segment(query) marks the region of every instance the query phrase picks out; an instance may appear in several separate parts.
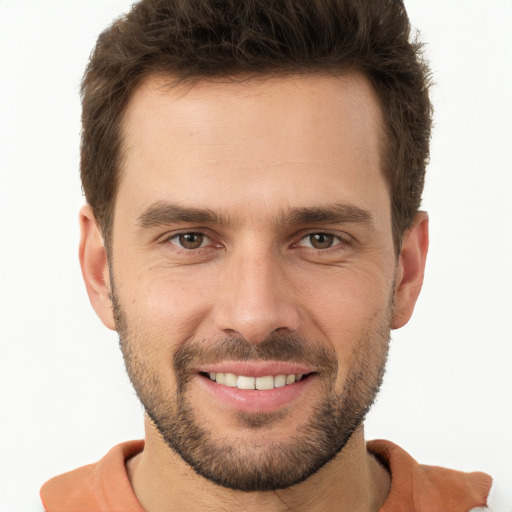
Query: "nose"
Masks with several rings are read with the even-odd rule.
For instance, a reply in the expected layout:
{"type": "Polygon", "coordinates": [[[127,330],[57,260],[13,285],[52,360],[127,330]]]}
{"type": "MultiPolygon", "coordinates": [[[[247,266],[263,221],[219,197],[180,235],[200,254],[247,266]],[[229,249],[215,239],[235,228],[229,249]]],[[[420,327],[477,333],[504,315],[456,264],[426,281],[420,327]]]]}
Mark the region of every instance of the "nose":
{"type": "Polygon", "coordinates": [[[279,257],[268,253],[258,254],[245,254],[234,255],[226,265],[225,272],[218,276],[219,285],[214,315],[217,328],[227,334],[243,338],[252,343],[261,343],[273,333],[278,331],[290,333],[298,330],[300,318],[298,305],[293,283],[289,282],[279,257]]]}

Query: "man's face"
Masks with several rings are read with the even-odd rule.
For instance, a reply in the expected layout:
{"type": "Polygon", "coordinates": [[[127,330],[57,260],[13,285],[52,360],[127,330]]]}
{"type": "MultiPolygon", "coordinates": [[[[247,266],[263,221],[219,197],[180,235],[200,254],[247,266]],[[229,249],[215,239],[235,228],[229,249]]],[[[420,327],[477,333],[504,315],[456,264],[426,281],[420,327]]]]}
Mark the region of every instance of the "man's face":
{"type": "Polygon", "coordinates": [[[200,474],[224,486],[244,490],[279,489],[305,479],[337,454],[360,424],[376,393],[383,373],[392,318],[396,258],[393,249],[389,192],[381,165],[382,125],[378,102],[365,79],[354,74],[342,77],[308,76],[236,83],[201,83],[172,90],[161,77],[147,80],[131,99],[124,122],[126,152],[115,209],[111,266],[116,322],[130,378],[152,422],[168,444],[200,474]]]}

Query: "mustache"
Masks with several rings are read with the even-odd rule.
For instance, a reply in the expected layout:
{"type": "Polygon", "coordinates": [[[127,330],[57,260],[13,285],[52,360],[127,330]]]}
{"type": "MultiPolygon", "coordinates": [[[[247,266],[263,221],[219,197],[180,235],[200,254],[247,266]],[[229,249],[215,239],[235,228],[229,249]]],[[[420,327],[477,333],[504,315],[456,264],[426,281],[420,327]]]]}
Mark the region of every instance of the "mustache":
{"type": "Polygon", "coordinates": [[[321,371],[332,372],[337,370],[337,361],[336,354],[333,348],[319,343],[313,343],[301,335],[293,334],[281,334],[275,333],[259,343],[252,343],[243,338],[229,336],[217,339],[188,340],[181,345],[175,353],[173,359],[174,369],[177,375],[184,375],[194,368],[201,364],[213,364],[225,361],[272,361],[294,362],[317,367],[321,371]]]}

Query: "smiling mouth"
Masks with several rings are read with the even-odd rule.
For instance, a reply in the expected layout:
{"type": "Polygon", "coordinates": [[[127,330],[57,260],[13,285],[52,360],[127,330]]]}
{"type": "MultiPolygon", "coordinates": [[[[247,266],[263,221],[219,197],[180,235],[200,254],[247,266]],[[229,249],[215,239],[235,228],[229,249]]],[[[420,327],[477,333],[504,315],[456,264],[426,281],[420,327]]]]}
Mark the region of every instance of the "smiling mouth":
{"type": "Polygon", "coordinates": [[[310,376],[314,374],[314,372],[306,374],[289,374],[267,375],[255,377],[254,376],[238,375],[233,373],[215,372],[200,372],[200,375],[213,381],[218,384],[233,388],[237,388],[241,390],[256,390],[265,391],[289,386],[306,379],[310,376]]]}

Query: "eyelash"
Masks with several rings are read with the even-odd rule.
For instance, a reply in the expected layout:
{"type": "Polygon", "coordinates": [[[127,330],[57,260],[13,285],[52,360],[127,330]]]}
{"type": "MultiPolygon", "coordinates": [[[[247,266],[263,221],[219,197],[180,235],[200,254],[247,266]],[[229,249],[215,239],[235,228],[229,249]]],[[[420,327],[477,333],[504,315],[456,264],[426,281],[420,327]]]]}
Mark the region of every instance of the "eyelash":
{"type": "MultiPolygon", "coordinates": [[[[196,254],[201,251],[209,249],[208,245],[204,246],[201,245],[200,247],[192,249],[178,246],[180,245],[171,242],[174,239],[179,239],[180,236],[187,235],[196,235],[204,237],[207,240],[211,241],[211,237],[207,234],[203,232],[199,231],[185,231],[177,233],[167,237],[163,240],[163,244],[169,244],[173,246],[177,250],[186,254],[190,254],[192,253],[196,254]]],[[[217,247],[221,247],[220,244],[216,244],[217,247]]]]}
{"type": "MultiPolygon", "coordinates": [[[[326,253],[332,249],[336,250],[340,246],[346,246],[351,245],[351,240],[348,240],[348,234],[345,238],[339,235],[330,232],[318,231],[314,231],[302,235],[299,240],[291,245],[292,248],[298,248],[302,247],[316,253],[326,253]],[[333,238],[333,243],[331,246],[323,248],[316,248],[311,245],[307,246],[301,245],[301,242],[309,239],[314,236],[319,236],[319,235],[333,238]]],[[[191,255],[200,253],[211,248],[210,246],[212,239],[208,234],[201,231],[184,231],[165,237],[162,242],[164,244],[169,244],[173,246],[173,249],[185,254],[191,255]],[[204,240],[200,247],[194,248],[185,248],[171,241],[185,235],[192,235],[201,236],[210,241],[210,244],[203,246],[204,240]]],[[[223,246],[220,244],[215,244],[216,249],[223,246]]]]}
{"type": "Polygon", "coordinates": [[[307,248],[315,251],[324,252],[334,248],[348,243],[348,241],[343,239],[341,236],[332,233],[326,232],[313,232],[306,235],[300,238],[298,242],[294,244],[294,247],[307,247],[307,248]],[[311,245],[305,246],[301,245],[301,242],[310,239],[315,236],[332,237],[332,244],[328,247],[322,248],[318,248],[311,245]]]}

